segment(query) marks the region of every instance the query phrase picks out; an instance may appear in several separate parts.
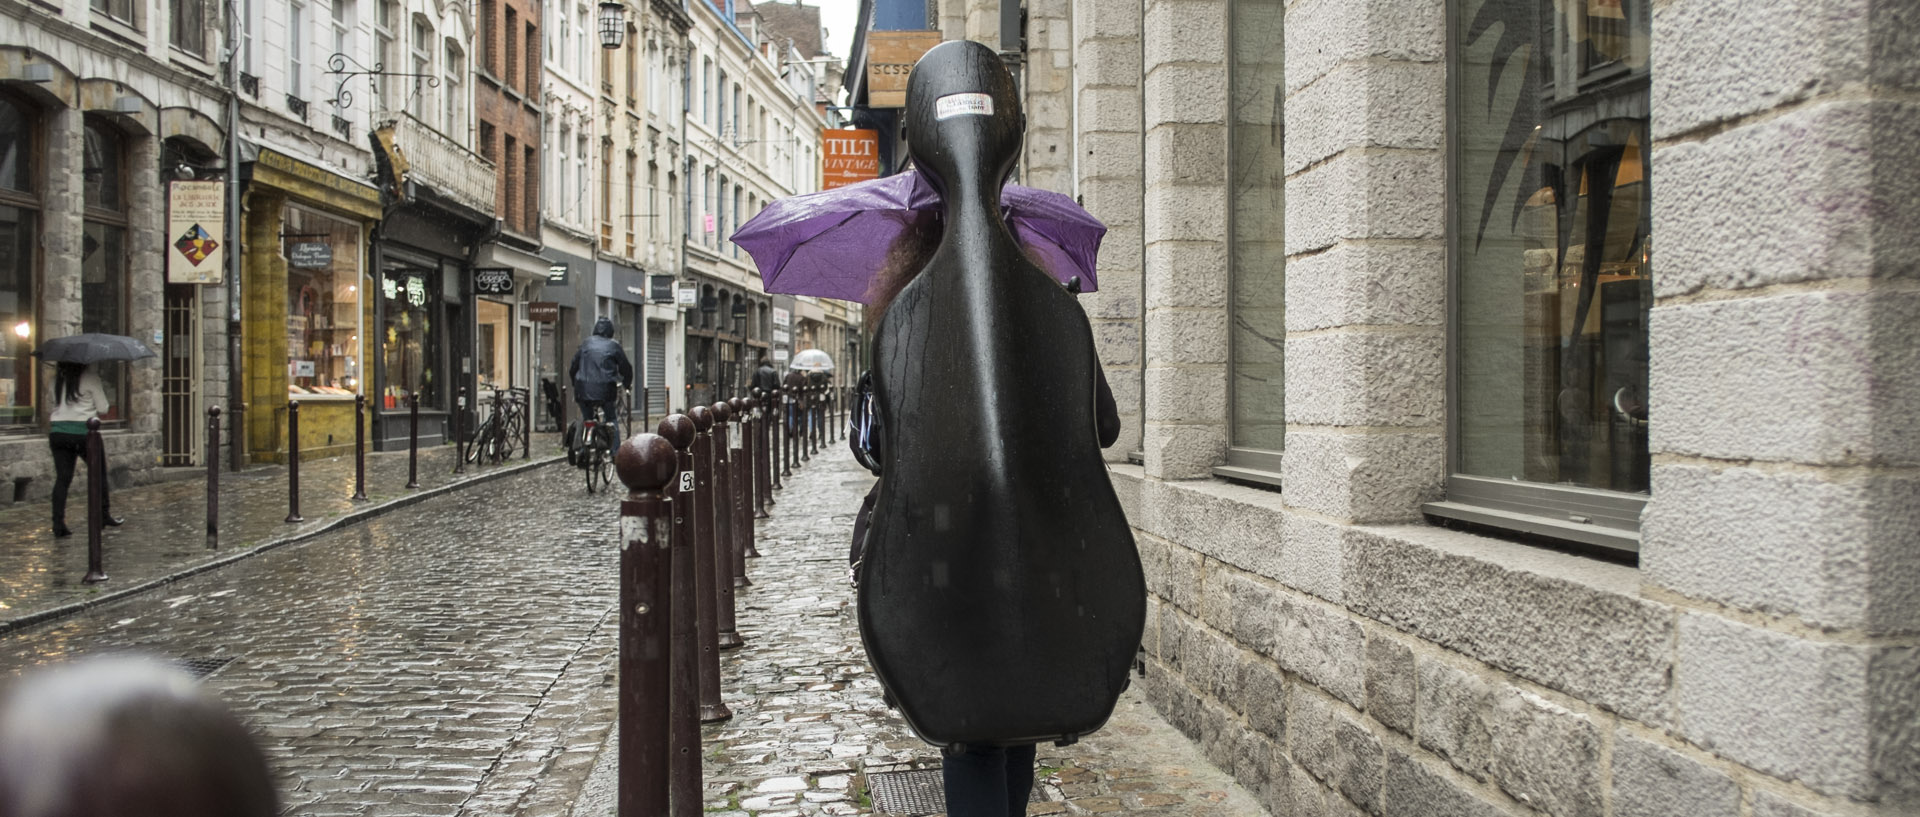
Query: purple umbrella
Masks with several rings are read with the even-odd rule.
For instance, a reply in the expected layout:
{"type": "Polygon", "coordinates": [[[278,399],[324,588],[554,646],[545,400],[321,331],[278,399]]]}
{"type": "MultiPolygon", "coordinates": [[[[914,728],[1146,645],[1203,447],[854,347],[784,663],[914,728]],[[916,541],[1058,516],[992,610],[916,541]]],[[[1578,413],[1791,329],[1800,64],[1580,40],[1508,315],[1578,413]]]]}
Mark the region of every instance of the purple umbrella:
{"type": "MultiPolygon", "coordinates": [[[[868,290],[894,240],[917,220],[938,217],[941,196],[917,170],[833,189],[776,200],[740,227],[730,239],[750,253],[759,268],[765,292],[834,298],[865,303],[868,290]]],[[[1096,290],[1095,263],[1105,226],[1067,195],[1007,183],[1001,193],[1002,212],[1014,237],[1063,285],[1077,275],[1081,291],[1096,290]]]]}

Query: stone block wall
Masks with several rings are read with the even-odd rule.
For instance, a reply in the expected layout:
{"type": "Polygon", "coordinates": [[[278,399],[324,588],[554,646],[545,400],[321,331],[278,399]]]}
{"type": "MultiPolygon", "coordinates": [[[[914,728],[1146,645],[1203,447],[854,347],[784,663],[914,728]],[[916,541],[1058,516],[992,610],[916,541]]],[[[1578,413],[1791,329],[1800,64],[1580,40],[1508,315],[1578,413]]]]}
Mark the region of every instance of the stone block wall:
{"type": "Polygon", "coordinates": [[[1448,450],[1447,5],[1443,0],[1300,0],[1286,4],[1286,50],[1287,440],[1277,491],[1214,478],[1225,441],[1228,292],[1220,214],[1225,202],[1225,0],[1075,0],[1073,14],[1078,176],[1088,207],[1115,228],[1103,250],[1102,293],[1087,300],[1104,353],[1138,343],[1137,370],[1106,361],[1117,394],[1138,389],[1144,464],[1112,467],[1149,578],[1145,691],[1157,709],[1280,815],[1651,817],[1655,815],[1891,817],[1920,809],[1920,479],[1920,195],[1920,107],[1919,6],[1873,0],[1748,4],[1717,0],[1654,2],[1653,173],[1656,301],[1651,317],[1652,483],[1637,559],[1602,559],[1491,531],[1445,529],[1422,516],[1421,503],[1444,496],[1448,450]],[[1107,283],[1123,252],[1141,281],[1133,293],[1107,283]]]}

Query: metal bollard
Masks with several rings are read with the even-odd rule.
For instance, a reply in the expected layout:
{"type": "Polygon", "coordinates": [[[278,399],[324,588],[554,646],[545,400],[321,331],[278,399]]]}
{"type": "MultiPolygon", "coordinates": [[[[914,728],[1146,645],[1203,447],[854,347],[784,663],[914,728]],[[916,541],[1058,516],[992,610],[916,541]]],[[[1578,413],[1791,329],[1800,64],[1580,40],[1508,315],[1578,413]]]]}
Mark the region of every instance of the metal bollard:
{"type": "Polygon", "coordinates": [[[206,464],[207,470],[206,492],[207,496],[206,532],[209,539],[209,547],[217,547],[218,523],[218,496],[220,415],[221,411],[218,406],[209,406],[208,412],[206,464]]]}
{"type": "Polygon", "coordinates": [[[802,463],[809,462],[813,451],[812,446],[815,427],[815,411],[817,407],[816,388],[810,384],[803,386],[802,399],[804,408],[801,414],[800,445],[800,459],[802,463]]]}
{"type": "Polygon", "coordinates": [[[532,405],[533,399],[531,390],[529,388],[526,398],[526,403],[520,407],[523,454],[523,459],[530,459],[531,446],[530,441],[531,427],[533,423],[532,405]]]}
{"type": "Polygon", "coordinates": [[[620,598],[617,817],[654,817],[665,814],[669,805],[670,729],[669,725],[671,645],[670,549],[672,541],[670,512],[664,489],[678,470],[677,452],[667,440],[655,434],[639,434],[624,443],[615,456],[615,468],[630,494],[620,505],[621,541],[619,594],[620,598]]]}
{"type": "Polygon", "coordinates": [[[456,387],[454,391],[455,397],[452,414],[451,431],[455,446],[455,462],[453,473],[458,474],[464,473],[465,450],[465,444],[462,419],[465,412],[465,387],[456,387]]]}
{"type": "Polygon", "coordinates": [[[351,499],[358,501],[367,501],[368,497],[365,491],[365,433],[366,419],[365,415],[366,399],[364,394],[356,394],[355,399],[355,489],[351,499]]]}
{"type": "Polygon", "coordinates": [[[105,581],[103,532],[108,502],[108,477],[105,464],[104,443],[99,431],[101,422],[97,416],[87,420],[88,429],[83,457],[88,471],[87,507],[89,536],[89,570],[84,582],[105,581]]]}
{"type": "Polygon", "coordinates": [[[711,433],[714,424],[712,411],[704,406],[694,406],[686,413],[697,431],[691,453],[695,478],[693,491],[694,502],[690,511],[695,570],[696,635],[700,652],[698,685],[699,719],[703,724],[728,720],[733,716],[722,700],[719,685],[718,592],[717,569],[713,535],[711,433]]]}
{"type": "Polygon", "coordinates": [[[673,527],[670,551],[671,595],[670,625],[671,657],[668,721],[670,756],[668,771],[671,817],[698,817],[702,812],[702,755],[700,742],[698,697],[701,655],[696,638],[696,575],[692,525],[695,498],[692,447],[696,434],[694,422],[683,414],[670,414],[659,423],[658,434],[669,442],[677,453],[678,476],[670,490],[673,527]]]}
{"type": "Polygon", "coordinates": [[[409,478],[405,487],[409,489],[416,489],[420,487],[417,477],[418,430],[419,426],[419,404],[418,393],[409,395],[410,418],[409,435],[409,478]]]}
{"type": "Polygon", "coordinates": [[[82,582],[91,584],[104,581],[108,578],[104,571],[104,555],[103,532],[105,509],[107,498],[104,447],[99,431],[101,423],[98,417],[90,417],[87,421],[87,434],[85,455],[88,472],[88,555],[89,569],[82,582]]]}
{"type": "Polygon", "coordinates": [[[780,412],[777,391],[763,395],[761,402],[762,409],[761,440],[759,451],[758,471],[764,488],[763,493],[765,505],[770,508],[775,504],[773,490],[779,486],[777,468],[773,467],[773,446],[777,436],[780,412]]]}
{"type": "MultiPolygon", "coordinates": [[[[769,396],[756,388],[750,403],[753,407],[754,422],[749,457],[752,477],[751,486],[754,499],[754,519],[765,519],[769,517],[768,507],[771,503],[771,487],[766,465],[766,433],[770,423],[767,407],[770,402],[769,396]]],[[[758,556],[757,550],[753,555],[758,556]]]]}
{"type": "Polygon", "coordinates": [[[745,642],[736,629],[737,617],[734,561],[738,558],[733,531],[734,504],[731,499],[729,425],[732,410],[724,400],[710,406],[714,418],[713,473],[713,500],[715,570],[717,629],[719,647],[724,650],[742,647],[745,642]]]}
{"type": "Polygon", "coordinates": [[[752,527],[750,507],[750,492],[747,487],[751,471],[749,452],[746,441],[748,432],[748,407],[746,399],[735,397],[728,402],[737,419],[733,424],[731,453],[732,457],[730,497],[732,501],[732,528],[733,536],[730,546],[733,571],[733,582],[736,587],[745,587],[753,585],[745,573],[745,561],[751,551],[752,527]]]}
{"type": "Polygon", "coordinates": [[[299,429],[299,401],[289,400],[288,407],[289,449],[289,512],[284,521],[289,524],[303,522],[304,518],[300,515],[299,478],[300,452],[299,429]]]}

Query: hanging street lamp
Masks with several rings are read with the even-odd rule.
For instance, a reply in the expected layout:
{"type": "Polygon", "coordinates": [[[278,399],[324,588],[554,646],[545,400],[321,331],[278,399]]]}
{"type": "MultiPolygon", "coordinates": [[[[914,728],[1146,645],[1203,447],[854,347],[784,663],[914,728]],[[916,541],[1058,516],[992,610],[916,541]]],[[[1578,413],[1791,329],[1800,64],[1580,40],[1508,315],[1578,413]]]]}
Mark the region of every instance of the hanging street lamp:
{"type": "Polygon", "coordinates": [[[598,29],[601,43],[604,48],[611,50],[621,48],[626,32],[625,13],[626,9],[623,3],[612,0],[604,0],[599,4],[598,29]]]}

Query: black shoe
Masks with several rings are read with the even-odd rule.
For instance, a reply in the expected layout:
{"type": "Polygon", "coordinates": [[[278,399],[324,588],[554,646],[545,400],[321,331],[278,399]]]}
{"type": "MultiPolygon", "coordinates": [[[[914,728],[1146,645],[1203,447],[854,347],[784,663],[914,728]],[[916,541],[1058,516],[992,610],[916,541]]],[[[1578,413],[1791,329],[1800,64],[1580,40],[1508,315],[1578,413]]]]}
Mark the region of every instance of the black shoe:
{"type": "Polygon", "coordinates": [[[104,516],[102,524],[107,527],[117,527],[123,525],[125,520],[123,517],[118,517],[108,514],[104,516]]]}
{"type": "Polygon", "coordinates": [[[72,536],[72,531],[64,524],[60,523],[56,523],[52,530],[54,538],[66,538],[72,536]]]}

